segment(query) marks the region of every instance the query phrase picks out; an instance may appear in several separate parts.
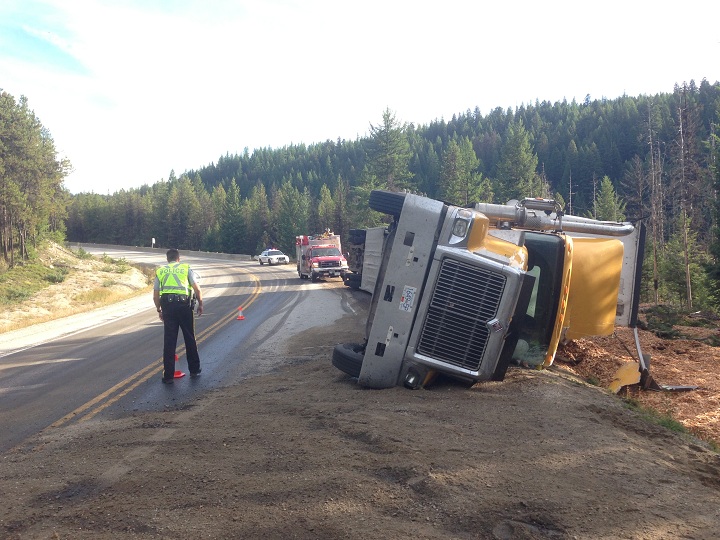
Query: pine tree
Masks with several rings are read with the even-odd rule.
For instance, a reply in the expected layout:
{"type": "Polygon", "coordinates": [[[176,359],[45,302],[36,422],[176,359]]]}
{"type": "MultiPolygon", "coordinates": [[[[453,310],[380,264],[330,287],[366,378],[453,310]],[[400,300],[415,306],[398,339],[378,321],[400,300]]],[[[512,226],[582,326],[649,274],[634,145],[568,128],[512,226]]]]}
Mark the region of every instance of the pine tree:
{"type": "Polygon", "coordinates": [[[409,161],[412,155],[406,134],[407,125],[399,122],[388,107],[383,113],[382,124],[378,126],[370,125],[369,159],[368,164],[372,175],[376,177],[383,188],[393,191],[407,190],[410,186],[409,180],[413,177],[408,168],[409,161]]]}
{"type": "Polygon", "coordinates": [[[692,310],[693,304],[692,279],[690,266],[692,257],[689,236],[689,229],[693,223],[694,229],[704,234],[706,228],[702,214],[698,210],[703,207],[707,197],[703,197],[707,183],[704,177],[706,172],[699,163],[699,145],[697,133],[698,116],[692,88],[684,84],[682,88],[676,90],[679,100],[679,104],[677,112],[677,124],[678,128],[674,155],[675,160],[672,178],[675,197],[673,201],[682,229],[687,307],[692,310]]]}
{"type": "Polygon", "coordinates": [[[299,234],[305,234],[309,227],[310,195],[306,188],[302,193],[287,180],[279,189],[274,200],[272,218],[274,237],[277,243],[277,247],[290,254],[295,244],[295,237],[299,234]]]}
{"type": "Polygon", "coordinates": [[[386,186],[381,185],[376,176],[372,175],[367,167],[361,172],[359,184],[352,189],[351,201],[349,205],[350,215],[350,221],[355,226],[352,228],[366,228],[378,226],[388,217],[369,209],[368,204],[371,191],[377,189],[386,189],[386,186]]]}
{"type": "Polygon", "coordinates": [[[440,176],[440,183],[439,194],[440,198],[446,202],[453,204],[460,204],[461,194],[461,177],[460,151],[456,141],[453,138],[448,144],[443,154],[442,164],[440,176]]]}
{"type": "Polygon", "coordinates": [[[340,176],[338,176],[333,199],[335,212],[333,224],[333,231],[344,239],[348,231],[351,228],[349,220],[349,184],[340,176]]]}
{"type": "Polygon", "coordinates": [[[536,196],[539,186],[537,171],[538,158],[532,149],[528,133],[521,122],[514,122],[509,125],[498,168],[495,190],[502,199],[520,199],[526,197],[536,196]]]}
{"type": "Polygon", "coordinates": [[[440,179],[440,197],[447,202],[457,205],[466,207],[478,201],[491,202],[493,197],[492,189],[489,181],[483,178],[482,174],[477,171],[480,162],[477,157],[470,141],[467,137],[461,137],[458,141],[451,139],[444,153],[440,179]]]}
{"type": "Polygon", "coordinates": [[[625,220],[625,204],[617,194],[613,185],[609,177],[604,176],[601,181],[600,186],[595,203],[595,214],[593,218],[606,221],[621,221],[625,220]]]}
{"type": "Polygon", "coordinates": [[[171,186],[167,207],[166,225],[168,244],[173,247],[181,249],[199,249],[203,233],[201,229],[202,223],[200,217],[201,209],[193,188],[187,176],[184,175],[171,186]]]}
{"type": "Polygon", "coordinates": [[[260,252],[274,243],[274,242],[269,230],[270,226],[270,208],[267,194],[264,185],[259,182],[253,188],[248,199],[243,202],[242,212],[244,225],[243,230],[243,240],[244,252],[254,254],[260,252]]]}
{"type": "MultiPolygon", "coordinates": [[[[713,241],[710,246],[710,251],[713,256],[713,260],[709,268],[711,277],[716,281],[716,289],[719,282],[720,284],[720,199],[716,199],[714,203],[714,228],[713,241]]],[[[720,126],[713,124],[710,139],[711,156],[710,160],[714,183],[715,192],[720,192],[720,136],[716,131],[720,126]]],[[[720,100],[717,105],[718,113],[720,117],[720,100]]]]}
{"type": "Polygon", "coordinates": [[[240,253],[239,247],[242,242],[244,235],[242,228],[243,225],[241,209],[242,203],[239,187],[233,177],[227,190],[225,207],[223,211],[221,222],[221,242],[224,252],[229,253],[240,253]]]}
{"type": "Polygon", "coordinates": [[[320,190],[320,199],[318,203],[318,215],[319,229],[323,231],[326,229],[332,230],[335,219],[335,204],[330,191],[324,183],[320,190]]]}
{"type": "Polygon", "coordinates": [[[698,232],[689,229],[689,218],[680,216],[676,225],[674,234],[670,237],[662,254],[660,267],[662,284],[661,289],[666,292],[671,303],[678,304],[689,310],[695,306],[703,308],[715,307],[716,300],[714,290],[709,281],[709,277],[704,270],[709,261],[707,254],[698,243],[698,232]]]}
{"type": "Polygon", "coordinates": [[[225,209],[227,194],[222,184],[216,184],[213,188],[210,197],[210,205],[214,218],[213,223],[208,231],[207,231],[203,245],[205,250],[217,252],[222,250],[222,244],[220,235],[221,225],[225,209]]]}

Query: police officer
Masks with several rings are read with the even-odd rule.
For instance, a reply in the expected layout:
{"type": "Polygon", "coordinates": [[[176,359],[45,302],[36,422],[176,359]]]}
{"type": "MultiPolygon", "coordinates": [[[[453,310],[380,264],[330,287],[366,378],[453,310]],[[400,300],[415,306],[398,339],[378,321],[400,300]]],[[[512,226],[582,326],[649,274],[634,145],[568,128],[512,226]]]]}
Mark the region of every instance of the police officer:
{"type": "Polygon", "coordinates": [[[186,355],[191,378],[199,375],[201,371],[200,362],[195,335],[193,309],[193,291],[198,305],[197,313],[202,316],[203,310],[202,294],[195,272],[191,270],[188,264],[180,264],[180,255],[177,249],[169,249],[166,254],[168,264],[157,269],[154,285],[153,299],[160,318],[164,324],[164,341],[163,356],[164,370],[162,382],[168,384],[174,383],[175,361],[175,355],[178,333],[178,329],[182,330],[184,340],[186,348],[186,355]]]}

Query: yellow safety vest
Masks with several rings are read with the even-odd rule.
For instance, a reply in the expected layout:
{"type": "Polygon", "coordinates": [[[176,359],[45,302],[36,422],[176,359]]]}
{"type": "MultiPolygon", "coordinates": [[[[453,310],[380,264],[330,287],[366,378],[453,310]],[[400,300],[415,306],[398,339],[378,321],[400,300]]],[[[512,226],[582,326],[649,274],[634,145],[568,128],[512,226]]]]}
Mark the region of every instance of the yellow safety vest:
{"type": "Polygon", "coordinates": [[[189,265],[182,263],[171,263],[157,269],[156,274],[160,284],[159,295],[169,294],[190,295],[191,287],[189,281],[189,265]]]}

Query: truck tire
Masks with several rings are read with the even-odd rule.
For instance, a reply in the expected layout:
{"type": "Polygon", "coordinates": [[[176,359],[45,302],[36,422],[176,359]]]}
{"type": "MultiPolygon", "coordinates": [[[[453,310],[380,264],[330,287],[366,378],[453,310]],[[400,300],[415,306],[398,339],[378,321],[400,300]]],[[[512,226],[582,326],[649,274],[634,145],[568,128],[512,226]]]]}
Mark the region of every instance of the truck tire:
{"type": "Polygon", "coordinates": [[[340,344],[336,345],[333,351],[332,362],[333,366],[339,369],[345,373],[353,377],[359,377],[363,360],[364,350],[364,345],[350,343],[348,344],[340,344]]]}
{"type": "Polygon", "coordinates": [[[393,216],[397,221],[401,213],[405,198],[405,194],[383,190],[372,190],[370,194],[369,203],[370,208],[379,212],[393,216]]]}
{"type": "Polygon", "coordinates": [[[319,278],[316,274],[312,273],[310,276],[310,278],[313,283],[317,282],[319,278]]]}
{"type": "Polygon", "coordinates": [[[358,290],[360,287],[362,278],[361,274],[351,273],[347,273],[343,276],[343,280],[346,286],[350,287],[351,289],[358,290]]]}

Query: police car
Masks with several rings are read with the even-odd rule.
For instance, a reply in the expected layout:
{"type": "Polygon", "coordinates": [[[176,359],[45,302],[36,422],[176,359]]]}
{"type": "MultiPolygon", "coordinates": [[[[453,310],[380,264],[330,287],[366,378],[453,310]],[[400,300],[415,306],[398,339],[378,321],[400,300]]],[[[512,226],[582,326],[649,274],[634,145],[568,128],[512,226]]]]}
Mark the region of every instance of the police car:
{"type": "Polygon", "coordinates": [[[262,265],[266,263],[270,265],[285,264],[289,264],[289,257],[281,251],[274,249],[270,249],[262,252],[258,257],[260,265],[262,265]]]}

